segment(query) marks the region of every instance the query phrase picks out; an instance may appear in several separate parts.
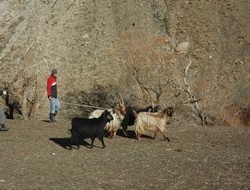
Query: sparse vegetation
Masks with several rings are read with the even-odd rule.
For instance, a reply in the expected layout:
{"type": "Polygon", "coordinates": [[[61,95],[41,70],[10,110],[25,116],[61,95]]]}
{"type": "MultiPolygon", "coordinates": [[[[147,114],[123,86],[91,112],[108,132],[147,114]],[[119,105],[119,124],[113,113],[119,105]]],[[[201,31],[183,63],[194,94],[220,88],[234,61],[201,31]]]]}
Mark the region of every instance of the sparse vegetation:
{"type": "Polygon", "coordinates": [[[235,0],[219,2],[203,1],[168,1],[164,0],[130,1],[123,1],[119,2],[115,0],[96,2],[91,0],[87,1],[24,1],[12,2],[5,0],[0,3],[0,21],[1,26],[0,37],[0,88],[5,88],[7,83],[8,91],[11,96],[6,105],[6,99],[0,99],[1,104],[7,112],[15,106],[13,117],[26,119],[37,118],[46,118],[48,114],[48,105],[45,87],[47,78],[52,68],[58,68],[59,74],[59,87],[60,101],[69,104],[62,104],[61,118],[72,118],[77,113],[85,115],[93,110],[72,104],[88,104],[92,106],[108,107],[114,103],[112,94],[121,93],[127,103],[137,107],[144,107],[150,104],[158,105],[164,109],[167,105],[176,107],[178,117],[176,121],[180,124],[187,122],[202,125],[249,125],[249,54],[249,38],[247,25],[248,21],[248,10],[245,0],[235,0]],[[110,93],[111,88],[114,93],[110,93]]]}

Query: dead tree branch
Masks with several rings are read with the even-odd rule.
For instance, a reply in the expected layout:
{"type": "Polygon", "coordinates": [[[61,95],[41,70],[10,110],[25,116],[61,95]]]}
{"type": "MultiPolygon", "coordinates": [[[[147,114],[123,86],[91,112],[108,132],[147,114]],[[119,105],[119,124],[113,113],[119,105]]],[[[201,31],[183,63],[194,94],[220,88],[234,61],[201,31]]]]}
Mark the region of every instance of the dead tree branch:
{"type": "Polygon", "coordinates": [[[203,110],[201,110],[199,106],[198,101],[194,95],[193,96],[191,92],[190,91],[190,86],[188,80],[188,70],[192,63],[192,62],[189,57],[189,62],[185,69],[184,70],[184,84],[186,88],[184,91],[188,94],[189,98],[189,104],[190,102],[193,106],[194,111],[195,109],[195,114],[199,117],[201,121],[201,125],[208,125],[207,117],[203,110]]]}
{"type": "Polygon", "coordinates": [[[142,82],[139,76],[139,72],[137,68],[135,66],[134,69],[134,76],[143,93],[145,97],[145,93],[146,93],[148,97],[149,97],[151,102],[153,102],[153,100],[149,90],[150,90],[150,87],[146,86],[145,82],[142,82]]]}

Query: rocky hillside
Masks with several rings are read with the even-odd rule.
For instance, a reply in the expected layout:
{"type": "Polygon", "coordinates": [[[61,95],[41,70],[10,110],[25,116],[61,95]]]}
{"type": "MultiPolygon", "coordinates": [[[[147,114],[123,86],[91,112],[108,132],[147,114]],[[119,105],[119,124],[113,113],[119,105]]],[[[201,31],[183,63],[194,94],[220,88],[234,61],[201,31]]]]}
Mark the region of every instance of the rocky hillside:
{"type": "Polygon", "coordinates": [[[46,91],[46,82],[52,68],[57,68],[59,72],[58,83],[61,105],[61,118],[70,118],[77,115],[85,115],[94,109],[83,107],[78,105],[88,105],[102,107],[111,107],[116,101],[119,93],[123,96],[127,105],[142,107],[153,104],[161,107],[172,106],[176,109],[175,123],[190,123],[208,125],[250,125],[250,37],[249,13],[250,6],[247,0],[225,0],[221,1],[203,0],[198,1],[190,0],[76,0],[61,1],[57,0],[1,0],[0,8],[0,89],[8,91],[8,96],[2,96],[0,100],[1,104],[9,114],[14,109],[14,117],[27,119],[32,118],[47,118],[49,106],[46,91]]]}

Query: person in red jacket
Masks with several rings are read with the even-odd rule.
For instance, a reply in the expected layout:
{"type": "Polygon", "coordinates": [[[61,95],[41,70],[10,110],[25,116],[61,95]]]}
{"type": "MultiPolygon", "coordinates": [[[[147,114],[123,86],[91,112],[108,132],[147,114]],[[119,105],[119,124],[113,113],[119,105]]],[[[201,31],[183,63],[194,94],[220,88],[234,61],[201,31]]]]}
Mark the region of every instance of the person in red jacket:
{"type": "Polygon", "coordinates": [[[55,118],[57,114],[58,110],[59,112],[60,106],[59,101],[57,95],[57,69],[53,68],[52,71],[51,76],[48,78],[47,83],[47,90],[48,98],[50,102],[50,114],[49,116],[50,122],[54,122],[56,121],[55,118]]]}

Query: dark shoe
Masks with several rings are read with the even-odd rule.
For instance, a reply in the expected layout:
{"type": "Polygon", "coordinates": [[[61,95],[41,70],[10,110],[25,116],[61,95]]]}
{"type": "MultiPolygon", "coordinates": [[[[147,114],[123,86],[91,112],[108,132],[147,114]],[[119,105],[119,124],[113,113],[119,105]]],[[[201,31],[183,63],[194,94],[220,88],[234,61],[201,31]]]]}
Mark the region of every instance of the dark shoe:
{"type": "Polygon", "coordinates": [[[7,127],[3,124],[1,124],[0,127],[0,131],[8,131],[10,129],[6,128],[7,127]]]}
{"type": "Polygon", "coordinates": [[[55,114],[54,113],[50,113],[50,123],[52,123],[56,121],[55,118],[55,114]]]}
{"type": "Polygon", "coordinates": [[[56,111],[55,110],[54,117],[54,121],[56,121],[56,116],[58,112],[56,111]]]}

